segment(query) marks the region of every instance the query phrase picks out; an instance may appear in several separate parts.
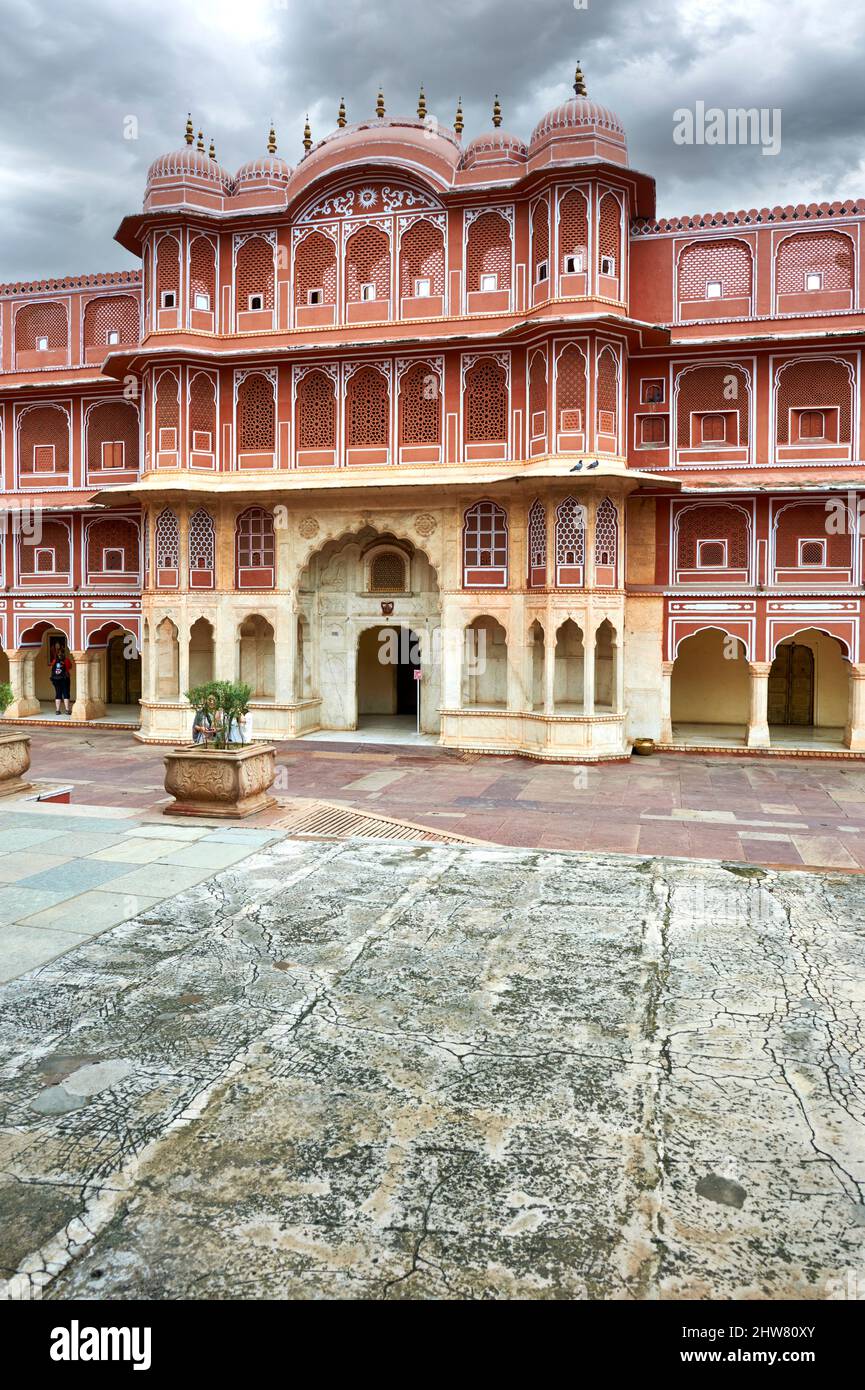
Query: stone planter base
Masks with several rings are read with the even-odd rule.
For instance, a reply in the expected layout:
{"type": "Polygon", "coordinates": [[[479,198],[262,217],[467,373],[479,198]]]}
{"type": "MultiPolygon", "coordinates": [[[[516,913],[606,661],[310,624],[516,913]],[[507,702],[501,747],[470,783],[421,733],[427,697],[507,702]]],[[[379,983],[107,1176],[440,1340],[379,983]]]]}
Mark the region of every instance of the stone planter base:
{"type": "Polygon", "coordinates": [[[0,738],[0,797],[31,790],[34,785],[23,777],[30,767],[30,737],[19,733],[1,733],[0,738]]]}
{"type": "Polygon", "coordinates": [[[255,814],[276,804],[276,799],[267,793],[275,778],[275,749],[271,746],[253,744],[236,750],[217,751],[211,748],[178,748],[165,756],[165,789],[175,797],[175,802],[164,809],[164,814],[229,818],[242,818],[255,814]]]}

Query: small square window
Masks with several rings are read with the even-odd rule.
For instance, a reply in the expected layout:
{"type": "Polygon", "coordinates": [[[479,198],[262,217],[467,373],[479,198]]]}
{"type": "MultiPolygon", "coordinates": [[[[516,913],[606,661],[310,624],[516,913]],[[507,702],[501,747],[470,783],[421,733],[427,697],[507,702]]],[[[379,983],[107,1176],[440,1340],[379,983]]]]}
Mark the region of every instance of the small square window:
{"type": "Polygon", "coordinates": [[[431,279],[425,278],[416,278],[414,282],[414,296],[420,298],[431,297],[431,279]]]}
{"type": "Polygon", "coordinates": [[[249,295],[248,300],[248,307],[250,311],[258,311],[264,309],[264,296],[260,293],[254,293],[249,295]]]}
{"type": "Polygon", "coordinates": [[[610,277],[614,277],[616,273],[615,264],[615,258],[610,256],[602,256],[600,266],[601,274],[610,277]]]}
{"type": "Polygon", "coordinates": [[[536,277],[538,283],[546,281],[548,278],[548,263],[546,259],[539,262],[537,268],[537,273],[536,277]]]}
{"type": "Polygon", "coordinates": [[[822,289],[822,285],[823,277],[821,272],[807,272],[805,276],[805,291],[818,291],[822,289]]]}
{"type": "Polygon", "coordinates": [[[716,299],[722,297],[722,285],[720,281],[712,281],[707,283],[706,290],[706,299],[716,299]]]}
{"type": "Polygon", "coordinates": [[[485,273],[480,275],[480,290],[483,292],[494,291],[498,289],[498,277],[497,273],[485,273]]]}
{"type": "Polygon", "coordinates": [[[320,305],[324,302],[323,288],[313,288],[308,291],[307,301],[309,306],[320,305]]]}
{"type": "Polygon", "coordinates": [[[48,351],[48,337],[38,337],[36,346],[38,351],[48,351]]]}
{"type": "Polygon", "coordinates": [[[582,273],[584,268],[583,253],[567,254],[564,259],[564,270],[566,274],[573,274],[582,273]]]}
{"type": "Polygon", "coordinates": [[[123,572],[124,568],[124,553],[122,549],[118,548],[104,548],[102,552],[102,572],[123,572]]]}
{"type": "Polygon", "coordinates": [[[826,541],[818,539],[801,539],[799,543],[799,563],[801,567],[818,567],[826,564],[826,541]]]}
{"type": "Polygon", "coordinates": [[[727,563],[727,542],[723,540],[698,540],[697,545],[697,568],[716,568],[725,567],[727,563]]]}
{"type": "Polygon", "coordinates": [[[659,404],[663,402],[664,398],[664,383],[663,379],[643,379],[641,383],[641,399],[643,404],[659,404]]]}
{"type": "Polygon", "coordinates": [[[376,300],[376,287],[374,283],[369,282],[361,285],[360,290],[361,300],[367,302],[376,300]]]}
{"type": "Polygon", "coordinates": [[[107,334],[107,341],[108,345],[117,345],[120,341],[120,335],[118,330],[109,330],[107,334]]]}
{"type": "Polygon", "coordinates": [[[203,293],[196,293],[194,297],[194,307],[196,310],[208,312],[211,306],[209,294],[203,293]]]}
{"type": "Polygon", "coordinates": [[[174,291],[163,291],[161,297],[161,307],[164,309],[168,309],[176,307],[176,295],[174,291]]]}

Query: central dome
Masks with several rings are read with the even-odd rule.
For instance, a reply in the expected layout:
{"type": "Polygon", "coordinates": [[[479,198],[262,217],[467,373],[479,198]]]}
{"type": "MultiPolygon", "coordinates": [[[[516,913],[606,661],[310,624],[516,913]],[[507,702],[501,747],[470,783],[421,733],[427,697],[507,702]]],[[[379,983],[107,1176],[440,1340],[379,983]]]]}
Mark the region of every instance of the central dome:
{"type": "Polygon", "coordinates": [[[574,96],[549,111],[537,124],[532,134],[531,143],[534,144],[543,137],[555,131],[560,131],[590,128],[609,132],[625,138],[625,130],[618,116],[610,109],[584,96],[574,96]]]}
{"type": "Polygon", "coordinates": [[[543,150],[549,159],[581,158],[600,158],[623,164],[628,163],[626,135],[621,119],[609,108],[588,98],[580,66],[575,72],[574,95],[548,111],[537,124],[531,138],[529,155],[533,158],[543,150]]]}

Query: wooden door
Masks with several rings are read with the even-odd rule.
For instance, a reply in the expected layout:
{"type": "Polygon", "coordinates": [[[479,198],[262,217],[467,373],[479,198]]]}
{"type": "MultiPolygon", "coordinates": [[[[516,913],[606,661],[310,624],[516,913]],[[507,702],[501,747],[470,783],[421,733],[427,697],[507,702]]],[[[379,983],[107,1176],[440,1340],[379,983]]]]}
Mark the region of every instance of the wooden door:
{"type": "Polygon", "coordinates": [[[814,702],[814,659],[812,649],[800,644],[789,644],[780,647],[770,670],[768,690],[768,723],[778,725],[812,725],[814,702]]]}

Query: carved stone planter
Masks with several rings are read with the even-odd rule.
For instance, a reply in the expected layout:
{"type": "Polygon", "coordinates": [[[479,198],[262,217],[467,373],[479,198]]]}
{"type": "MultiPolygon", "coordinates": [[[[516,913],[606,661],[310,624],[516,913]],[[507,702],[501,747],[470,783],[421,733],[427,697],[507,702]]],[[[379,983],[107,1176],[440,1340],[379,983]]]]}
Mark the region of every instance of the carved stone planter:
{"type": "Polygon", "coordinates": [[[0,797],[32,789],[33,784],[25,780],[23,775],[27,772],[30,766],[30,736],[17,733],[0,734],[0,797]]]}
{"type": "Polygon", "coordinates": [[[267,745],[250,745],[239,749],[221,751],[210,748],[178,748],[165,756],[165,789],[175,797],[175,803],[165,808],[164,814],[234,818],[247,817],[277,803],[267,792],[275,778],[275,748],[267,745]]]}

